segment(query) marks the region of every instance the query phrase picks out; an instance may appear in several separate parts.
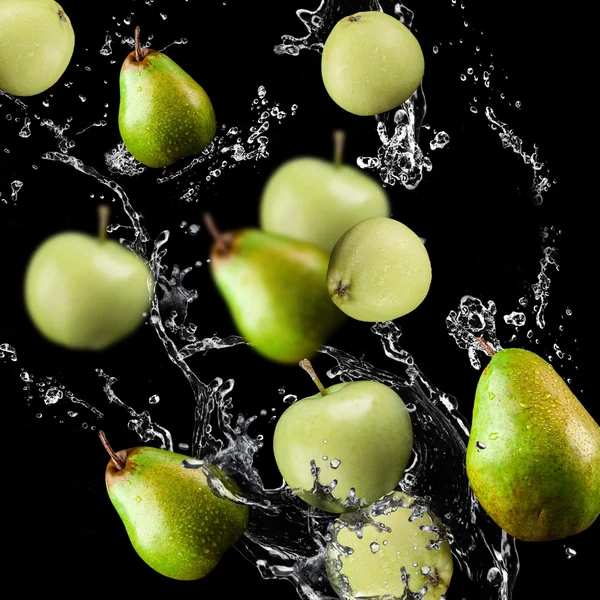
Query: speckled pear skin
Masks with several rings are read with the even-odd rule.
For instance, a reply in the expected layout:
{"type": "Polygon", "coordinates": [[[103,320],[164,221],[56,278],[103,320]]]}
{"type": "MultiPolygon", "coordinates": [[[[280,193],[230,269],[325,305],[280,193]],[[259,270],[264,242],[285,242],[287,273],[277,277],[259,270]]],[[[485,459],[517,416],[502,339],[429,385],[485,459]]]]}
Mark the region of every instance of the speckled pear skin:
{"type": "Polygon", "coordinates": [[[201,153],[212,141],[216,132],[216,119],[212,103],[203,88],[175,62],[163,53],[150,49],[141,49],[145,56],[138,63],[135,51],[131,52],[124,61],[120,74],[120,101],[118,119],[119,130],[125,147],[140,163],[152,168],[166,167],[184,157],[201,153]]]}
{"type": "MultiPolygon", "coordinates": [[[[122,519],[131,542],[138,555],[152,568],[163,575],[178,580],[195,580],[203,577],[216,567],[225,551],[239,539],[245,530],[249,517],[249,507],[216,496],[208,486],[205,474],[201,469],[188,469],[182,466],[182,461],[189,457],[161,449],[141,446],[120,451],[117,456],[127,458],[125,468],[119,471],[111,460],[107,465],[105,477],[108,494],[113,505],[122,519]]],[[[219,471],[228,487],[237,490],[236,482],[219,471]]]]}
{"type": "Polygon", "coordinates": [[[297,364],[300,360],[314,356],[326,340],[345,320],[345,315],[330,301],[325,279],[329,257],[328,253],[315,244],[252,228],[245,228],[225,235],[231,236],[231,249],[222,253],[218,244],[214,244],[211,251],[211,272],[217,288],[225,300],[238,331],[262,356],[278,363],[297,364]]]}
{"type": "Polygon", "coordinates": [[[600,428],[550,364],[534,353],[523,349],[510,348],[496,352],[480,376],[475,397],[471,432],[466,457],[467,474],[475,496],[491,518],[510,535],[522,541],[545,541],[565,538],[583,531],[592,525],[600,513],[600,428]]]}

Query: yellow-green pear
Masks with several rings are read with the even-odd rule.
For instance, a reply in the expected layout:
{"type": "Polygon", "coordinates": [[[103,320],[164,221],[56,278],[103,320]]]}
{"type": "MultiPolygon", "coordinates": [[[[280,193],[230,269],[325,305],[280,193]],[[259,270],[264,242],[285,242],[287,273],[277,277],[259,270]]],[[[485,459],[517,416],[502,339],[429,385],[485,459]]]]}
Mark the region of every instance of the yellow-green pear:
{"type": "Polygon", "coordinates": [[[345,316],[329,299],[325,278],[328,262],[328,254],[322,248],[310,243],[255,228],[245,228],[223,233],[217,231],[211,218],[206,214],[205,220],[215,239],[210,252],[210,268],[213,279],[228,307],[232,318],[239,332],[261,356],[279,363],[297,364],[300,360],[311,357],[321,348],[325,341],[343,322],[345,316]]]}
{"type": "MultiPolygon", "coordinates": [[[[139,446],[115,452],[111,448],[104,433],[100,431],[100,437],[110,457],[105,474],[107,491],[111,502],[122,520],[130,540],[136,552],[151,568],[167,577],[179,580],[197,580],[207,575],[218,565],[223,555],[244,534],[249,518],[249,506],[216,495],[209,486],[206,474],[200,469],[183,467],[190,457],[162,449],[146,446],[139,446]]],[[[234,493],[239,493],[239,489],[234,481],[214,465],[206,465],[211,475],[217,477],[224,486],[234,493]]]]}
{"type": "Polygon", "coordinates": [[[561,539],[584,531],[594,523],[600,514],[600,428],[555,369],[545,360],[533,352],[518,348],[508,348],[495,352],[487,343],[483,342],[492,358],[481,374],[476,390],[470,436],[466,457],[467,474],[474,493],[483,508],[498,525],[513,537],[523,541],[541,541],[561,539]]]}
{"type": "Polygon", "coordinates": [[[120,98],[118,118],[119,130],[125,147],[135,159],[144,165],[153,168],[166,167],[187,156],[199,154],[209,146],[216,133],[216,117],[211,100],[203,88],[175,62],[162,52],[142,47],[140,43],[140,28],[135,28],[135,48],[126,58],[120,71],[120,98]]]}

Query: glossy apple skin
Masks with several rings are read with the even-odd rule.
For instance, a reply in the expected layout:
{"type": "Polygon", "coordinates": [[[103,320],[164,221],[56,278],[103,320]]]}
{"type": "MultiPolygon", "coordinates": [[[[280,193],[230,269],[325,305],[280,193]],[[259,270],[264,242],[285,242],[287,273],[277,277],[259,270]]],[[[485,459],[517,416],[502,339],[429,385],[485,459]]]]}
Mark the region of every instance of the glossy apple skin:
{"type": "Polygon", "coordinates": [[[51,237],[41,244],[32,256],[27,267],[24,286],[25,304],[30,317],[37,329],[50,341],[71,349],[84,350],[103,350],[132,333],[142,322],[150,302],[150,290],[153,285],[152,274],[145,262],[132,251],[113,240],[96,238],[83,233],[73,232],[64,232],[51,237]]]}
{"type": "Polygon", "coordinates": [[[331,253],[327,275],[327,284],[331,299],[347,315],[359,321],[378,322],[392,320],[405,315],[418,307],[425,298],[430,288],[432,273],[429,255],[421,239],[407,226],[391,218],[374,217],[363,221],[352,228],[341,237],[331,253]]]}
{"type": "Polygon", "coordinates": [[[413,436],[410,415],[402,399],[389,386],[373,381],[356,381],[336,384],[327,389],[327,395],[317,394],[295,402],[279,418],[274,432],[273,449],[278,468],[288,486],[308,504],[329,512],[338,513],[355,510],[358,506],[342,507],[352,487],[356,492],[356,497],[362,499],[364,505],[369,504],[396,487],[402,477],[411,454],[413,436]],[[338,482],[332,493],[333,499],[310,493],[315,481],[310,469],[312,459],[321,470],[319,478],[321,485],[328,485],[334,478],[338,482]],[[342,461],[334,470],[331,461],[342,461]]]}
{"type": "Polygon", "coordinates": [[[260,208],[260,224],[262,229],[316,244],[330,253],[340,236],[357,223],[367,218],[377,216],[390,216],[390,203],[385,190],[379,183],[356,167],[342,164],[338,165],[319,158],[306,156],[292,159],[279,166],[270,177],[263,190],[260,208]]]}
{"type": "Polygon", "coordinates": [[[379,531],[377,527],[368,523],[363,526],[361,539],[352,528],[352,523],[348,523],[345,516],[339,517],[334,524],[332,540],[327,544],[325,565],[330,583],[340,598],[395,598],[405,598],[405,585],[401,578],[402,567],[409,577],[409,589],[414,593],[428,586],[422,600],[439,600],[449,587],[453,572],[453,559],[449,543],[438,534],[421,528],[429,528],[439,520],[429,510],[409,521],[413,511],[414,499],[401,492],[395,492],[366,509],[369,518],[388,527],[392,531],[379,531]],[[344,548],[350,548],[354,551],[346,557],[344,548]],[[349,584],[351,593],[346,589],[349,584]],[[348,578],[346,583],[343,576],[348,578]]]}
{"type": "Polygon", "coordinates": [[[398,107],[416,91],[424,76],[424,57],[419,43],[410,30],[397,19],[381,11],[365,11],[343,18],[334,27],[327,38],[323,48],[321,68],[323,82],[328,93],[339,106],[353,114],[363,116],[380,114],[398,107]]]}
{"type": "Polygon", "coordinates": [[[75,36],[70,20],[60,5],[52,0],[0,0],[0,89],[15,96],[31,96],[44,92],[55,84],[63,74],[70,62],[74,50],[75,36]]]}

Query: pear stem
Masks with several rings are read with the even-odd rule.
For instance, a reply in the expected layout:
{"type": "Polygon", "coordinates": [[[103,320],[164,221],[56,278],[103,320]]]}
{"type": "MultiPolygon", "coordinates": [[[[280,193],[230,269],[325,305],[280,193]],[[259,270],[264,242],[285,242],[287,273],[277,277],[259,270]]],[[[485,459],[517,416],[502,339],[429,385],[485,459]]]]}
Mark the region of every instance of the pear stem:
{"type": "Polygon", "coordinates": [[[308,359],[304,359],[299,362],[299,366],[307,372],[310,376],[317,386],[322,396],[327,395],[327,391],[318,377],[311,364],[308,359]]]}
{"type": "Polygon", "coordinates": [[[339,129],[334,131],[333,135],[334,143],[334,165],[339,166],[342,164],[344,147],[345,143],[345,132],[339,129]]]}
{"type": "Polygon", "coordinates": [[[107,234],[107,228],[109,223],[110,217],[110,207],[107,205],[98,205],[98,217],[99,221],[98,226],[99,239],[102,241],[106,240],[107,234]]]}
{"type": "Polygon", "coordinates": [[[136,58],[137,62],[141,62],[144,57],[141,46],[140,39],[140,29],[139,25],[135,27],[134,38],[134,46],[136,58]]]}
{"type": "Polygon", "coordinates": [[[203,215],[203,219],[207,229],[221,253],[226,254],[231,250],[231,245],[230,240],[228,243],[229,236],[220,231],[214,221],[211,214],[206,211],[203,215]]]}
{"type": "Polygon", "coordinates": [[[486,342],[483,338],[477,336],[476,341],[480,343],[483,348],[490,357],[495,356],[493,355],[497,352],[491,347],[491,345],[486,342]]]}
{"type": "Polygon", "coordinates": [[[107,451],[112,461],[115,466],[119,471],[126,467],[126,461],[124,460],[115,453],[109,443],[103,430],[99,430],[98,434],[103,445],[107,451]]]}

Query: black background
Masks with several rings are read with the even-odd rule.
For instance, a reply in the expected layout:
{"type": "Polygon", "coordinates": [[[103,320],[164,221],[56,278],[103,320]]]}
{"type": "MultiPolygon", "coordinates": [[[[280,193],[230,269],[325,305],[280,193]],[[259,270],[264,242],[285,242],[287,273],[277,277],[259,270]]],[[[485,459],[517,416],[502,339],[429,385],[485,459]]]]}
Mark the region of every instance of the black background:
{"type": "MultiPolygon", "coordinates": [[[[447,332],[444,319],[466,293],[498,304],[499,341],[506,343],[513,331],[499,317],[517,308],[517,299],[528,292],[538,273],[543,250],[538,228],[553,225],[562,231],[557,239],[559,271],[549,270],[552,282],[546,329],[535,333],[541,342],[537,348],[522,335],[517,344],[549,355],[567,306],[572,310],[561,342],[574,358],[561,373],[596,420],[600,417],[597,400],[592,396],[590,360],[582,351],[597,325],[583,302],[588,293],[582,261],[591,261],[587,233],[591,217],[584,176],[577,155],[579,82],[587,66],[578,46],[578,30],[548,11],[547,4],[538,0],[466,7],[470,27],[460,30],[460,9],[445,1],[409,2],[416,14],[414,30],[426,54],[427,124],[450,133],[450,145],[431,154],[434,168],[414,191],[389,187],[395,217],[426,238],[434,275],[430,292],[422,307],[398,321],[403,331],[402,344],[437,387],[457,398],[460,411],[469,418],[478,374],[447,332]],[[529,192],[532,169],[502,145],[480,110],[477,116],[468,111],[470,98],[481,93],[458,78],[474,60],[472,42],[463,46],[457,40],[481,29],[481,55],[490,53],[507,100],[494,96],[490,103],[530,149],[536,142],[555,182],[541,207],[534,207],[529,192]],[[435,56],[431,49],[443,39],[455,41],[435,56]],[[515,100],[523,102],[520,111],[507,104],[515,100]]],[[[100,368],[119,379],[114,391],[129,405],[145,408],[181,442],[190,442],[193,406],[189,388],[148,325],[101,356],[68,352],[40,339],[23,310],[20,285],[28,256],[47,235],[67,228],[95,231],[95,207],[106,188],[67,166],[39,159],[43,152],[57,149],[51,137],[38,134],[25,141],[0,123],[1,146],[10,148],[0,163],[0,191],[6,196],[15,177],[26,182],[15,205],[1,205],[3,290],[0,341],[15,345],[20,360],[0,364],[4,407],[3,502],[6,522],[4,574],[8,581],[24,587],[34,580],[46,589],[65,593],[99,590],[119,596],[129,593],[219,594],[230,597],[254,591],[264,598],[294,598],[298,595],[287,581],[263,581],[255,567],[232,549],[214,572],[199,582],[174,582],[153,572],[136,556],[103,487],[107,457],[94,432],[64,418],[65,408],[25,402],[19,372],[22,367],[38,376],[51,375],[106,414],[102,421],[86,420],[106,431],[115,449],[138,444],[135,434],[126,428],[126,414],[107,402],[94,369],[100,368]],[[152,393],[162,397],[158,405],[146,407],[152,393]]],[[[182,2],[104,2],[99,5],[63,0],[76,32],[75,53],[63,81],[73,81],[73,89],[56,86],[50,109],[40,106],[45,95],[23,100],[32,112],[39,111],[61,124],[69,115],[85,126],[106,102],[107,126],[79,136],[72,154],[107,175],[103,154],[117,145],[118,72],[129,48],[113,40],[113,65],[97,56],[106,34],[115,30],[115,21],[135,10],[134,24],[155,35],[151,46],[158,49],[183,36],[190,41],[165,52],[200,82],[212,99],[219,122],[241,125],[250,123],[250,105],[260,84],[285,111],[295,102],[299,112],[270,127],[268,160],[244,163],[202,189],[198,203],[183,203],[178,185],[157,186],[154,171],[134,178],[116,176],[154,238],[165,228],[173,232],[166,262],[184,267],[207,257],[210,242],[204,229],[194,238],[180,231],[179,222],[201,223],[202,210],[209,209],[223,228],[257,225],[258,197],[267,176],[281,161],[299,154],[330,156],[332,128],[341,127],[348,131],[346,156],[349,163],[359,155],[374,155],[379,145],[373,121],[346,114],[330,100],[321,84],[318,53],[305,51],[299,57],[277,56],[271,51],[283,34],[304,35],[294,10],[316,7],[317,2],[203,2],[201,8],[182,2]],[[77,102],[77,86],[86,92],[87,103],[77,102]]],[[[192,367],[206,383],[217,376],[236,379],[236,409],[247,416],[278,404],[277,388],[303,396],[313,393],[310,382],[296,368],[275,366],[239,348],[195,358],[192,367]]],[[[596,553],[592,539],[597,526],[573,538],[547,544],[517,544],[521,565],[513,600],[535,597],[557,598],[561,583],[579,586],[596,553]],[[578,552],[568,561],[565,545],[578,552]]],[[[200,290],[200,298],[190,307],[190,320],[198,325],[198,337],[235,333],[228,315],[204,267],[187,276],[186,287],[200,290]]],[[[333,345],[393,371],[366,324],[352,322],[329,341],[333,345]]],[[[278,484],[268,442],[257,460],[266,484],[278,484]]],[[[331,366],[323,355],[313,361],[317,369],[331,366]]],[[[272,425],[260,422],[267,442],[272,425]]],[[[450,589],[448,598],[461,599],[460,589],[450,589]]],[[[115,220],[127,222],[115,203],[115,220]]]]}

